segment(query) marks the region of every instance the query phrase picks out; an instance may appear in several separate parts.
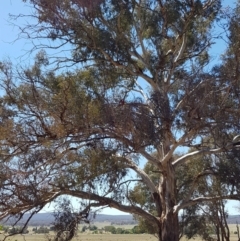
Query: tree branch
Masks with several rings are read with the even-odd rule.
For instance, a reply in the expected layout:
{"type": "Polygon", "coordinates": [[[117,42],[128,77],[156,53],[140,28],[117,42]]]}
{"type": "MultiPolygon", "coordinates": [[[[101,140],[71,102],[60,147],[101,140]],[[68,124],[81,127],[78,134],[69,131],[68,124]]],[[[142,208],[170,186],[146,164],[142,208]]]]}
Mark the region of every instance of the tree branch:
{"type": "Polygon", "coordinates": [[[135,171],[136,171],[136,173],[140,175],[143,180],[143,181],[149,188],[152,193],[158,192],[158,191],[155,186],[154,184],[146,173],[140,168],[131,160],[126,158],[126,159],[129,164],[129,168],[130,168],[135,171]]]}
{"type": "Polygon", "coordinates": [[[192,182],[191,187],[190,185],[190,190],[188,192],[187,196],[183,202],[188,202],[190,200],[191,196],[196,188],[196,187],[198,184],[199,179],[204,176],[210,175],[214,175],[214,172],[210,170],[205,170],[207,171],[204,171],[200,173],[196,176],[192,182]]]}
{"type": "Polygon", "coordinates": [[[240,200],[240,196],[238,195],[225,195],[223,196],[204,197],[200,197],[193,199],[192,199],[185,203],[179,204],[174,207],[174,213],[178,213],[179,211],[180,210],[190,206],[192,206],[198,203],[206,201],[211,201],[224,200],[240,200]]]}
{"type": "Polygon", "coordinates": [[[169,161],[177,147],[181,146],[183,142],[187,139],[185,138],[188,138],[193,135],[195,131],[194,130],[190,130],[192,131],[187,132],[175,142],[172,146],[170,150],[163,158],[161,162],[164,164],[165,163],[169,161]]]}
{"type": "Polygon", "coordinates": [[[175,63],[181,58],[183,54],[186,47],[186,41],[187,43],[186,35],[184,32],[182,39],[182,44],[179,51],[178,50],[178,55],[175,57],[174,62],[175,63]]]}
{"type": "Polygon", "coordinates": [[[155,217],[151,214],[136,206],[131,205],[131,206],[124,205],[110,198],[106,197],[102,197],[95,194],[89,192],[85,192],[77,190],[78,191],[73,190],[69,190],[67,187],[66,189],[62,190],[62,195],[69,195],[71,196],[89,200],[93,200],[96,201],[103,206],[107,206],[111,208],[114,208],[121,211],[128,213],[139,215],[146,218],[148,220],[152,223],[154,224],[157,222],[157,218],[155,217]]]}
{"type": "Polygon", "coordinates": [[[197,151],[192,152],[185,155],[184,155],[176,160],[172,163],[174,167],[175,166],[176,166],[181,164],[188,160],[188,159],[201,154],[207,155],[205,154],[214,154],[224,152],[224,151],[232,149],[234,146],[231,144],[225,147],[213,149],[205,149],[197,151]]]}

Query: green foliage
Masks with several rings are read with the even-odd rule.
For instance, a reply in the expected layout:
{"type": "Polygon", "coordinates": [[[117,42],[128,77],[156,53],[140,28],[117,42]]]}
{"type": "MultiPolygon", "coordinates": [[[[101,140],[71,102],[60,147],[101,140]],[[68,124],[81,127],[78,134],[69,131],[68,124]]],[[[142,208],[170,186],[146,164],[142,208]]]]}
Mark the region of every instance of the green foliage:
{"type": "Polygon", "coordinates": [[[85,232],[88,228],[88,227],[84,225],[82,228],[81,232],[85,232]]]}
{"type": "Polygon", "coordinates": [[[138,226],[134,226],[132,229],[132,232],[135,234],[140,234],[145,232],[146,231],[140,228],[142,227],[138,226]]]}
{"type": "MultiPolygon", "coordinates": [[[[10,62],[0,62],[0,84],[2,91],[0,102],[0,181],[1,217],[19,214],[20,220],[25,212],[37,213],[47,204],[62,196],[68,195],[81,200],[82,210],[73,210],[70,201],[66,199],[59,203],[54,225],[57,239],[73,239],[80,221],[88,222],[91,208],[111,207],[134,214],[139,224],[130,231],[136,233],[148,232],[157,235],[160,241],[179,240],[179,212],[183,210],[184,217],[180,221],[180,225],[189,238],[197,234],[208,240],[211,232],[208,222],[222,222],[222,231],[228,228],[218,216],[226,217],[223,198],[239,199],[238,170],[238,145],[232,141],[240,128],[239,115],[240,93],[239,82],[239,1],[228,18],[221,16],[221,0],[203,1],[104,0],[86,1],[78,0],[30,0],[36,22],[20,29],[32,39],[49,39],[51,49],[59,49],[58,53],[49,58],[47,51],[42,50],[37,54],[33,65],[27,68],[14,68],[10,62]],[[208,65],[212,57],[209,51],[215,37],[213,26],[217,21],[227,27],[229,47],[217,66],[208,65]],[[211,215],[205,215],[199,216],[200,210],[211,215]]],[[[123,229],[107,226],[104,231],[112,233],[125,233],[123,229]]],[[[36,48],[45,49],[46,44],[41,42],[36,48]]],[[[96,233],[98,228],[89,226],[96,233]]]]}
{"type": "Polygon", "coordinates": [[[124,234],[125,232],[125,230],[121,228],[116,228],[116,234],[124,234]]]}
{"type": "Polygon", "coordinates": [[[63,200],[59,200],[56,206],[56,209],[54,213],[55,220],[53,224],[53,227],[56,234],[56,239],[62,239],[71,240],[74,236],[78,229],[78,225],[82,220],[86,222],[86,217],[82,218],[81,211],[80,213],[74,212],[73,208],[69,199],[65,198],[61,199],[63,200]]]}
{"type": "Polygon", "coordinates": [[[97,226],[93,225],[90,225],[89,229],[90,231],[94,231],[98,229],[97,226]]]}
{"type": "Polygon", "coordinates": [[[48,234],[50,230],[48,227],[40,226],[40,227],[32,231],[36,232],[34,233],[43,234],[48,234]]]}
{"type": "Polygon", "coordinates": [[[9,227],[7,226],[5,226],[3,227],[4,233],[8,233],[9,231],[9,227]]]}
{"type": "Polygon", "coordinates": [[[56,230],[55,229],[55,227],[54,226],[50,226],[49,230],[52,231],[56,230]]]}
{"type": "Polygon", "coordinates": [[[28,229],[27,228],[27,227],[23,229],[23,227],[13,227],[8,229],[8,233],[12,235],[15,234],[23,233],[24,234],[29,233],[28,229]]]}
{"type": "Polygon", "coordinates": [[[145,229],[140,226],[135,226],[131,229],[115,228],[117,227],[111,226],[105,226],[104,229],[105,232],[110,232],[112,234],[139,234],[146,233],[146,229],[145,229]]]}
{"type": "Polygon", "coordinates": [[[105,226],[104,228],[105,232],[109,232],[113,234],[116,234],[116,228],[113,226],[105,226]]]}

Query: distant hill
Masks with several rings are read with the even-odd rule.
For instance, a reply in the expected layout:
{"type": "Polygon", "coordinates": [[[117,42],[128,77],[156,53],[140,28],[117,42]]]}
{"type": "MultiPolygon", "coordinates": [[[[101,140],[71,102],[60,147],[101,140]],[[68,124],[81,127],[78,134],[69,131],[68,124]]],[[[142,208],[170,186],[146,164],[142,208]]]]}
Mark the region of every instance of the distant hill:
{"type": "MultiPolygon", "coordinates": [[[[132,215],[112,215],[98,214],[95,219],[92,220],[92,222],[109,222],[113,224],[133,224],[137,222],[134,220],[132,215]]],[[[54,217],[52,213],[39,213],[35,215],[34,215],[31,220],[29,224],[31,226],[39,226],[43,225],[46,226],[50,226],[54,221],[54,217]]],[[[227,220],[228,224],[236,224],[236,223],[240,224],[240,215],[229,215],[228,219],[227,220]]],[[[19,223],[19,225],[23,224],[29,217],[27,213],[19,223]]],[[[3,223],[5,224],[9,225],[13,224],[13,220],[9,220],[3,223]]]]}
{"type": "Polygon", "coordinates": [[[230,224],[238,224],[236,223],[240,224],[240,215],[229,215],[229,217],[227,219],[227,223],[230,224]]]}
{"type": "MultiPolygon", "coordinates": [[[[96,222],[110,222],[114,224],[133,224],[137,222],[134,220],[132,215],[111,215],[99,214],[91,221],[96,222]]],[[[43,225],[47,226],[51,225],[54,221],[54,217],[52,213],[39,213],[35,215],[34,215],[29,223],[30,226],[39,226],[43,225]]],[[[19,225],[20,225],[26,222],[30,215],[28,214],[27,213],[19,223],[19,225]]],[[[5,224],[9,225],[13,224],[14,220],[12,219],[13,220],[8,220],[4,222],[5,224]]]]}

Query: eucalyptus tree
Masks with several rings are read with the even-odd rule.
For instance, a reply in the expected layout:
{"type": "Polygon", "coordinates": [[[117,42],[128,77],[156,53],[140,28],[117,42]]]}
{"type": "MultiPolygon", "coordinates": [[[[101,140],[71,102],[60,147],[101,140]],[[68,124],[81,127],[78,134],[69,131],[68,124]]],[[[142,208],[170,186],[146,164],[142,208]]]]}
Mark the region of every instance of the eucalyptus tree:
{"type": "MultiPolygon", "coordinates": [[[[1,85],[5,93],[1,99],[1,179],[0,202],[1,218],[16,214],[22,215],[26,211],[38,212],[48,203],[63,195],[68,195],[87,201],[83,210],[79,211],[78,220],[87,218],[91,207],[111,207],[127,213],[137,215],[151,224],[160,241],[179,241],[179,212],[202,202],[209,202],[224,199],[239,199],[239,194],[234,191],[221,196],[205,190],[200,191],[199,180],[215,174],[212,159],[217,154],[229,152],[237,146],[231,142],[239,129],[239,89],[237,40],[230,41],[228,51],[220,64],[212,69],[211,58],[209,51],[214,40],[213,28],[216,21],[222,22],[221,0],[196,1],[160,0],[93,0],[89,1],[77,0],[25,0],[32,8],[33,23],[21,28],[21,36],[36,40],[35,48],[44,48],[59,49],[58,54],[47,57],[42,51],[38,54],[34,65],[26,69],[14,70],[10,63],[1,63],[1,85]],[[144,205],[140,196],[133,195],[133,185],[139,183],[144,187],[152,205],[144,205]],[[194,177],[188,178],[179,176],[176,172],[190,162],[194,171],[194,177]],[[142,161],[151,164],[157,176],[153,181],[149,175],[142,167],[142,161]],[[203,165],[201,171],[195,161],[200,157],[203,165]],[[183,180],[187,181],[180,191],[176,189],[183,180]],[[182,154],[175,156],[180,147],[182,154]],[[56,72],[48,69],[53,66],[56,72]]],[[[230,39],[238,35],[238,21],[233,11],[229,19],[224,19],[229,25],[226,33],[231,33],[230,39]]]]}

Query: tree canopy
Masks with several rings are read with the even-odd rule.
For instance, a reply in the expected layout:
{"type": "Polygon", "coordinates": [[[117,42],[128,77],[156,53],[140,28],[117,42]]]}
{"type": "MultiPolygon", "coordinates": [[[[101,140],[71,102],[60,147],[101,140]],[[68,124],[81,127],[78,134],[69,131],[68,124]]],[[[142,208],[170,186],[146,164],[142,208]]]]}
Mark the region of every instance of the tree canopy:
{"type": "MultiPolygon", "coordinates": [[[[3,93],[0,100],[0,158],[0,219],[12,215],[18,215],[19,219],[28,211],[35,213],[39,211],[46,205],[61,196],[68,195],[87,201],[81,210],[72,216],[71,225],[76,225],[81,219],[86,221],[92,207],[110,207],[135,215],[145,222],[158,237],[160,241],[177,241],[182,234],[179,222],[179,212],[192,213],[197,207],[228,200],[239,200],[239,144],[238,139],[240,123],[239,60],[239,1],[234,9],[222,9],[220,0],[181,0],[93,0],[89,1],[77,0],[26,0],[32,7],[33,24],[22,26],[20,36],[29,38],[33,41],[38,40],[34,48],[39,49],[33,65],[26,68],[13,66],[10,62],[2,62],[0,66],[1,74],[0,84],[3,93]],[[211,47],[218,36],[214,30],[217,25],[222,27],[227,43],[227,49],[216,64],[211,55],[211,47]],[[48,56],[48,49],[59,49],[58,54],[48,56]]],[[[74,226],[67,240],[73,238],[74,226]]]]}

